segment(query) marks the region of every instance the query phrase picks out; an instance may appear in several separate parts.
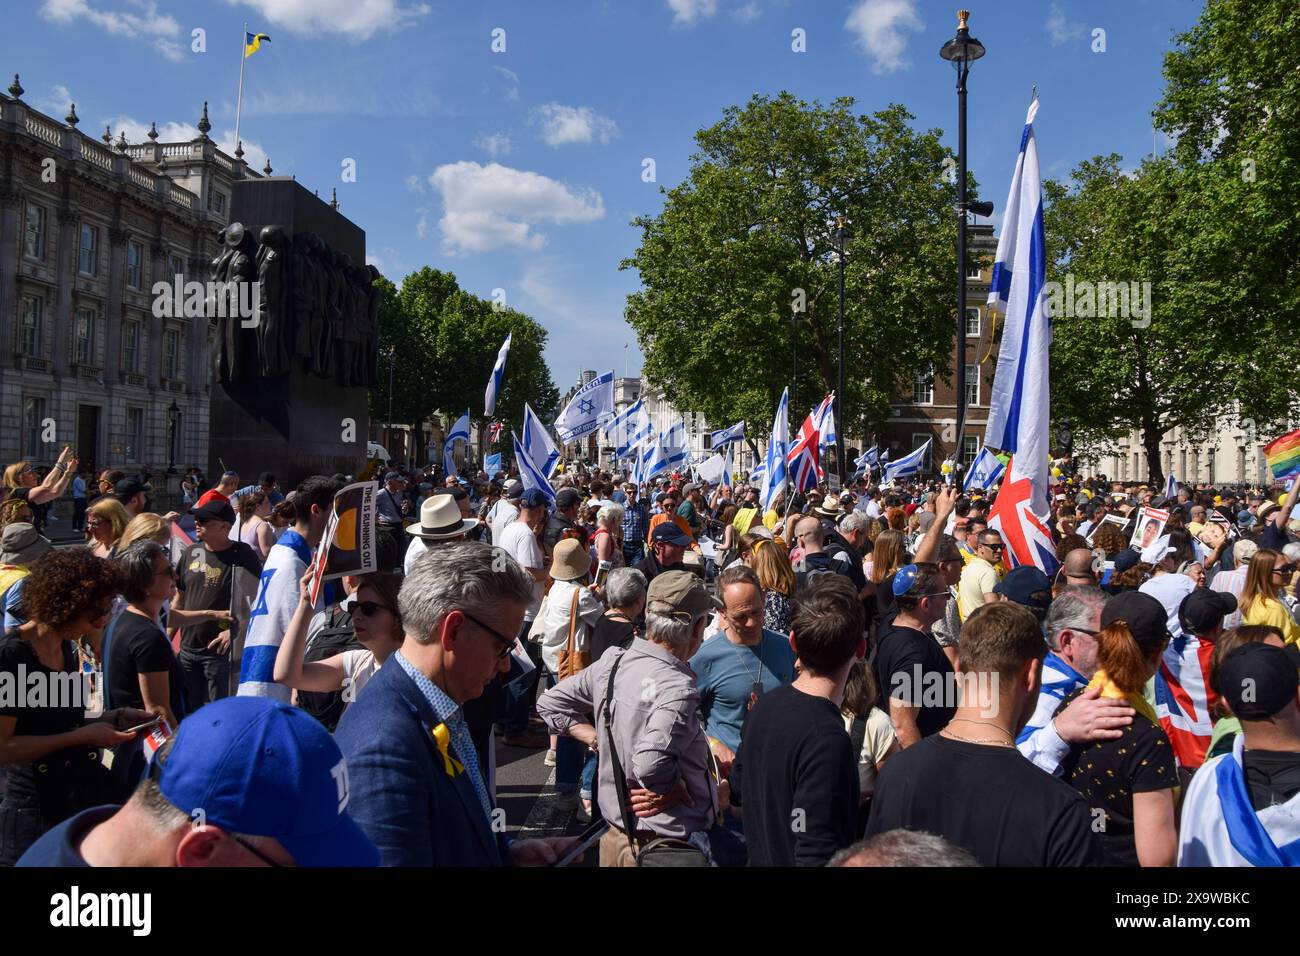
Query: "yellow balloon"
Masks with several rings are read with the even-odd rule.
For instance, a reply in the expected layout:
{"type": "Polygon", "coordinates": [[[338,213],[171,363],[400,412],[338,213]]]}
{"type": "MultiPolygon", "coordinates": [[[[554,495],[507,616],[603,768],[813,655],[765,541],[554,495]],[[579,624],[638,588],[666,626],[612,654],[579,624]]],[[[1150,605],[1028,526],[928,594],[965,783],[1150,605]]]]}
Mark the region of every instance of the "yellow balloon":
{"type": "Polygon", "coordinates": [[[1052,477],[1059,478],[1062,474],[1061,468],[1053,467],[1051,470],[1052,477]]]}

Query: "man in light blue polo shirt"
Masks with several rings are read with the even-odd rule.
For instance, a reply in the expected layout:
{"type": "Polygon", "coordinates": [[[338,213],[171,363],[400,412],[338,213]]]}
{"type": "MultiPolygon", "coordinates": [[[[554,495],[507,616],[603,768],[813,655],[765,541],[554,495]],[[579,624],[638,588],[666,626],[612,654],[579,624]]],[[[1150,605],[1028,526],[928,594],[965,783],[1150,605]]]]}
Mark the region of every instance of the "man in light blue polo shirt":
{"type": "Polygon", "coordinates": [[[739,746],[746,715],[759,696],[794,681],[796,656],[786,636],[763,628],[763,593],[756,571],[738,563],[726,569],[719,578],[719,591],[725,606],[722,613],[723,629],[707,638],[689,663],[695,673],[710,744],[725,776],[739,746]]]}

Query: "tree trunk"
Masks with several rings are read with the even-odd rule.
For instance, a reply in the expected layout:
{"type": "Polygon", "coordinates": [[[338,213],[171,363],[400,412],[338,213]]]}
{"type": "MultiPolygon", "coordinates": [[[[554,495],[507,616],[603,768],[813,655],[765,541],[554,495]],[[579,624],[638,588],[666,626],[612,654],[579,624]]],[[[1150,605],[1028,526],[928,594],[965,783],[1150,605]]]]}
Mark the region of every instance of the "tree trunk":
{"type": "Polygon", "coordinates": [[[1163,489],[1165,480],[1160,453],[1160,444],[1164,431],[1155,420],[1144,420],[1142,424],[1142,442],[1147,456],[1149,471],[1149,481],[1154,491],[1159,492],[1163,489]]]}

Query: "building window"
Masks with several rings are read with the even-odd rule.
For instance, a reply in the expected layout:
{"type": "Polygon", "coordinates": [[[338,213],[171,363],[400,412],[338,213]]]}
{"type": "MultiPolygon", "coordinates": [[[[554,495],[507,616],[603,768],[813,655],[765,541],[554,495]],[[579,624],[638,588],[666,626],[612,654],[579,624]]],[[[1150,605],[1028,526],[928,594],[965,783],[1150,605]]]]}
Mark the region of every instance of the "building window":
{"type": "Polygon", "coordinates": [[[966,364],[965,369],[965,400],[967,406],[978,406],[980,402],[980,366],[976,364],[966,364]]]}
{"type": "Polygon", "coordinates": [[[926,368],[917,374],[914,380],[913,391],[913,405],[932,405],[934,396],[934,374],[932,368],[926,368]]]}
{"type": "Polygon", "coordinates": [[[183,413],[177,412],[169,422],[169,462],[173,464],[182,459],[180,437],[182,433],[182,419],[183,413]]]}
{"type": "Polygon", "coordinates": [[[95,336],[97,316],[96,310],[91,308],[79,308],[76,313],[76,319],[74,333],[74,361],[78,364],[90,366],[95,364],[95,336]]]}
{"type": "Polygon", "coordinates": [[[35,296],[24,296],[22,302],[21,318],[18,347],[21,354],[30,357],[39,357],[42,351],[43,333],[43,300],[35,296]]]}
{"type": "Polygon", "coordinates": [[[98,251],[98,228],[84,223],[81,228],[81,236],[79,248],[79,270],[81,274],[92,276],[97,275],[98,251]]]}
{"type": "Polygon", "coordinates": [[[132,373],[139,372],[141,323],[135,321],[124,323],[123,330],[123,339],[122,358],[123,370],[132,373]]]}
{"type": "Polygon", "coordinates": [[[982,277],[982,271],[981,266],[977,263],[967,269],[966,276],[967,280],[980,280],[982,277]]]}
{"type": "Polygon", "coordinates": [[[143,246],[136,242],[127,242],[127,261],[126,278],[128,287],[134,289],[142,289],[143,281],[142,263],[143,259],[143,246]]]}
{"type": "Polygon", "coordinates": [[[977,337],[981,334],[981,320],[980,309],[977,307],[968,307],[966,311],[965,332],[966,336],[977,337]]]}
{"type": "Polygon", "coordinates": [[[169,284],[173,284],[177,277],[180,277],[183,283],[184,271],[184,266],[182,257],[174,256],[169,256],[170,273],[166,278],[169,284]]]}
{"type": "Polygon", "coordinates": [[[1209,448],[1206,453],[1208,473],[1207,478],[1208,483],[1212,486],[1216,483],[1215,470],[1216,455],[1214,448],[1209,448]]]}
{"type": "Polygon", "coordinates": [[[46,210],[38,205],[28,203],[26,207],[24,246],[26,256],[44,261],[45,254],[46,210]]]}
{"type": "Polygon", "coordinates": [[[164,332],[163,369],[163,376],[168,379],[173,380],[178,377],[177,373],[179,360],[180,342],[180,334],[178,330],[167,328],[164,332]]]}
{"type": "Polygon", "coordinates": [[[34,459],[42,457],[42,441],[43,423],[46,417],[46,403],[44,398],[36,397],[26,397],[23,403],[23,457],[34,459]]]}
{"type": "Polygon", "coordinates": [[[125,457],[128,462],[141,462],[143,453],[144,425],[144,410],[140,408],[126,408],[126,430],[125,457]]]}
{"type": "Polygon", "coordinates": [[[224,215],[226,206],[226,197],[223,192],[215,188],[215,184],[211,183],[209,185],[208,205],[210,210],[220,215],[224,215]]]}
{"type": "Polygon", "coordinates": [[[963,435],[962,462],[968,468],[972,465],[979,453],[980,447],[980,437],[973,435],[963,435]]]}
{"type": "MultiPolygon", "coordinates": [[[[914,452],[932,438],[932,435],[928,433],[912,433],[911,438],[911,447],[909,451],[914,452]]],[[[931,470],[931,458],[933,450],[932,444],[924,455],[919,467],[922,472],[927,472],[931,470]]]]}
{"type": "Polygon", "coordinates": [[[1189,476],[1187,469],[1187,449],[1180,449],[1179,456],[1179,469],[1177,475],[1184,481],[1194,481],[1196,476],[1189,476]]]}

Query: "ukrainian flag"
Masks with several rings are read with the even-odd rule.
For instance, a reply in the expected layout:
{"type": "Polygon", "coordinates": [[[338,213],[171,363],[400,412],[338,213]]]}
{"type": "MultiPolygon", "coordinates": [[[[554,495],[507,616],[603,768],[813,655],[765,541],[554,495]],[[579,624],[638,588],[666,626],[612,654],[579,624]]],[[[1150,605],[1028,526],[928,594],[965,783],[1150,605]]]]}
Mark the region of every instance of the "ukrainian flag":
{"type": "Polygon", "coordinates": [[[246,39],[244,49],[244,59],[257,52],[260,46],[261,40],[271,41],[269,35],[262,33],[255,34],[246,32],[246,39]]]}

